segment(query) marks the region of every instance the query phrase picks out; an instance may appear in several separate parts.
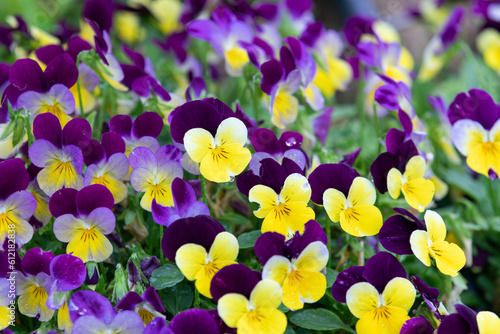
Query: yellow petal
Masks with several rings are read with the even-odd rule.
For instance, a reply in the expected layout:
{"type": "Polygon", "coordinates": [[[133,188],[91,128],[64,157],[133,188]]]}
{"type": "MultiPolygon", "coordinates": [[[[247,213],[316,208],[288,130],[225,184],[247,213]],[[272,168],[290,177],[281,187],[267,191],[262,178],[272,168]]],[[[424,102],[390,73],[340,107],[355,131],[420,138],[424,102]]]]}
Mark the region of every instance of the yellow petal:
{"type": "Polygon", "coordinates": [[[168,207],[174,206],[172,191],[169,183],[165,182],[157,185],[151,185],[145,193],[142,198],[140,203],[142,208],[147,211],[151,212],[152,208],[151,207],[153,199],[156,199],[157,203],[163,206],[170,206],[168,207]]]}
{"type": "Polygon", "coordinates": [[[247,299],[243,295],[234,293],[228,293],[221,297],[218,302],[217,309],[219,315],[226,325],[232,328],[236,328],[238,322],[249,310],[249,304],[247,299]]]}
{"type": "Polygon", "coordinates": [[[255,309],[274,309],[278,308],[281,303],[282,293],[282,288],[278,283],[273,280],[269,279],[264,279],[259,281],[252,291],[250,295],[250,301],[254,308],[255,309]]]}
{"type": "Polygon", "coordinates": [[[89,229],[82,229],[79,234],[69,242],[66,249],[67,254],[73,253],[72,255],[80,258],[85,263],[89,261],[102,262],[108,258],[113,253],[113,248],[109,240],[100,232],[94,228],[89,229]]]}
{"type": "Polygon", "coordinates": [[[345,209],[346,202],[346,198],[344,194],[337,189],[329,188],[324,192],[323,197],[323,203],[326,211],[330,219],[334,222],[340,222],[340,216],[341,212],[345,209]]]}
{"type": "Polygon", "coordinates": [[[384,305],[397,307],[407,311],[411,308],[414,302],[416,296],[416,292],[415,288],[412,283],[408,280],[400,277],[396,277],[389,281],[384,289],[382,294],[382,298],[384,305]]]}
{"type": "Polygon", "coordinates": [[[280,193],[280,197],[285,203],[290,202],[302,202],[306,203],[309,202],[311,195],[311,188],[306,177],[298,173],[295,173],[288,176],[285,181],[282,189],[280,193]]]}
{"type": "Polygon", "coordinates": [[[301,253],[294,263],[297,270],[301,270],[314,271],[318,272],[322,270],[326,266],[328,259],[329,255],[328,250],[325,244],[319,241],[314,241],[307,246],[301,253]]]}
{"type": "Polygon", "coordinates": [[[496,334],[500,333],[500,321],[499,317],[495,314],[491,312],[487,311],[482,311],[478,313],[476,317],[479,331],[480,334],[496,334]]]}
{"type": "Polygon", "coordinates": [[[11,320],[10,317],[10,311],[8,307],[6,306],[0,306],[0,330],[2,330],[8,327],[11,320]]]}
{"type": "Polygon", "coordinates": [[[274,101],[271,120],[274,125],[283,130],[287,124],[293,123],[296,119],[298,114],[299,104],[297,98],[290,94],[287,90],[283,88],[279,88],[274,101]]]}
{"type": "Polygon", "coordinates": [[[431,250],[434,254],[434,257],[436,261],[436,265],[439,270],[444,274],[449,275],[453,277],[457,276],[459,271],[465,266],[466,260],[465,255],[462,249],[457,245],[453,243],[449,243],[445,241],[435,243],[431,246],[431,250]]]}
{"type": "Polygon", "coordinates": [[[388,306],[383,306],[368,313],[359,320],[356,325],[356,332],[359,334],[399,334],[404,323],[410,318],[405,310],[396,307],[388,306]]]}
{"type": "Polygon", "coordinates": [[[237,331],[238,334],[281,334],[285,332],[287,324],[287,318],[282,312],[276,309],[268,309],[264,310],[253,310],[245,314],[240,320],[237,325],[238,330],[237,331]]]}
{"type": "Polygon", "coordinates": [[[288,228],[292,233],[299,231],[299,233],[303,233],[305,225],[308,221],[315,218],[315,214],[313,209],[307,206],[307,204],[302,202],[295,202],[293,203],[288,203],[284,204],[284,208],[289,209],[288,214],[285,213],[288,211],[283,211],[282,217],[288,228]]]}
{"type": "Polygon", "coordinates": [[[283,284],[292,267],[290,260],[283,256],[278,255],[274,255],[267,261],[262,270],[262,279],[271,279],[275,281],[281,285],[283,284]]]}
{"type": "Polygon", "coordinates": [[[411,233],[410,239],[410,243],[413,254],[423,263],[427,266],[430,266],[431,263],[429,251],[428,236],[428,232],[421,230],[416,230],[411,233]]]}
{"type": "Polygon", "coordinates": [[[249,61],[248,52],[244,49],[237,46],[225,52],[224,51],[224,55],[226,63],[225,67],[227,72],[230,76],[235,76],[233,77],[241,76],[244,67],[249,61]]]}
{"type": "Polygon", "coordinates": [[[496,142],[488,142],[479,145],[471,149],[467,158],[466,162],[470,168],[478,173],[488,176],[489,169],[493,169],[497,174],[500,174],[500,143],[496,142]]]}
{"type": "Polygon", "coordinates": [[[403,191],[406,202],[412,207],[416,209],[422,213],[431,202],[435,191],[434,184],[429,180],[422,178],[418,179],[414,179],[408,182],[403,185],[403,191]]]}
{"type": "Polygon", "coordinates": [[[383,218],[381,212],[377,207],[370,205],[366,205],[362,206],[357,206],[349,208],[343,211],[340,216],[340,224],[343,230],[352,235],[357,237],[374,235],[378,234],[383,223],[383,218]]]}
{"type": "Polygon", "coordinates": [[[54,310],[48,309],[46,305],[46,302],[48,298],[48,294],[43,287],[33,284],[30,288],[21,295],[18,300],[18,306],[20,313],[29,317],[35,317],[39,314],[39,321],[47,321],[51,319],[54,313],[54,310]]]}
{"type": "Polygon", "coordinates": [[[361,206],[368,205],[373,206],[376,200],[376,193],[374,185],[367,179],[362,177],[356,177],[353,182],[349,190],[348,197],[348,201],[351,206],[361,206]]]}
{"type": "Polygon", "coordinates": [[[292,270],[285,281],[283,287],[283,295],[282,299],[285,306],[293,310],[297,310],[303,308],[304,303],[313,303],[322,298],[325,294],[327,284],[325,275],[321,274],[322,273],[306,270],[292,270]]]}
{"type": "Polygon", "coordinates": [[[112,194],[114,199],[114,203],[116,204],[122,201],[126,197],[128,189],[124,183],[113,178],[105,175],[99,177],[95,177],[91,182],[91,184],[100,184],[105,186],[112,194]]]}
{"type": "Polygon", "coordinates": [[[337,90],[342,91],[346,89],[348,84],[352,79],[353,75],[352,66],[346,61],[340,58],[332,57],[327,60],[328,76],[330,82],[333,90],[332,94],[337,90]]]}
{"type": "Polygon", "coordinates": [[[230,181],[234,176],[240,174],[247,166],[251,158],[251,154],[249,150],[238,144],[228,144],[217,147],[209,152],[201,161],[200,168],[200,173],[210,181],[221,183],[230,181]]]}
{"type": "Polygon", "coordinates": [[[249,201],[258,203],[261,207],[257,210],[253,212],[257,218],[265,218],[271,210],[272,210],[276,207],[278,200],[278,196],[273,189],[267,186],[261,185],[256,185],[250,189],[249,194],[249,201]]]}
{"type": "Polygon", "coordinates": [[[380,298],[377,290],[374,286],[367,282],[361,282],[355,284],[348,289],[346,296],[346,302],[349,309],[352,314],[357,318],[361,318],[365,315],[374,310],[378,307],[380,298]]]}
{"type": "Polygon", "coordinates": [[[244,146],[247,140],[247,128],[243,122],[237,118],[231,117],[222,121],[219,126],[215,138],[215,142],[216,146],[222,146],[228,144],[239,144],[240,146],[244,146]]]}
{"type": "Polygon", "coordinates": [[[471,150],[476,147],[488,141],[488,133],[479,122],[468,119],[463,119],[454,123],[452,131],[452,139],[453,143],[459,152],[465,156],[469,156],[471,150]]]}
{"type": "Polygon", "coordinates": [[[446,236],[446,227],[444,222],[441,216],[436,212],[431,210],[427,210],[424,216],[424,220],[426,225],[426,229],[428,233],[430,240],[434,243],[445,240],[446,236]]]}
{"type": "Polygon", "coordinates": [[[66,332],[70,332],[72,327],[72,322],[69,315],[69,310],[67,305],[66,302],[59,308],[57,316],[57,323],[58,329],[62,330],[66,330],[66,332]]]}
{"type": "Polygon", "coordinates": [[[401,172],[397,169],[396,168],[392,168],[389,172],[387,176],[387,186],[389,194],[393,199],[397,199],[400,195],[401,190],[403,182],[402,176],[401,172]]]}
{"type": "Polygon", "coordinates": [[[212,298],[210,291],[211,282],[214,276],[218,271],[224,267],[233,264],[238,263],[234,261],[212,261],[214,262],[209,262],[203,266],[201,270],[196,274],[195,278],[196,280],[195,285],[198,291],[203,295],[208,298],[212,298]]]}
{"type": "Polygon", "coordinates": [[[209,252],[209,256],[212,261],[233,261],[237,258],[239,249],[238,241],[234,235],[228,232],[220,232],[216,237],[211,247],[209,252]]]}
{"type": "Polygon", "coordinates": [[[200,163],[203,159],[215,146],[215,141],[211,133],[204,129],[200,128],[195,128],[187,131],[184,136],[184,145],[187,152],[193,161],[200,163]]]}
{"type": "Polygon", "coordinates": [[[288,232],[288,226],[284,220],[283,220],[279,214],[280,211],[276,209],[273,209],[265,218],[263,222],[261,227],[261,231],[262,233],[269,232],[276,232],[281,234],[285,236],[287,236],[288,232]]]}
{"type": "Polygon", "coordinates": [[[194,280],[196,275],[203,267],[206,263],[207,257],[207,253],[204,247],[196,244],[189,243],[182,246],[177,250],[175,258],[175,262],[178,267],[185,277],[189,280],[194,280]]]}
{"type": "Polygon", "coordinates": [[[426,166],[425,159],[421,156],[420,155],[416,155],[411,158],[407,163],[405,169],[405,171],[403,175],[406,180],[409,181],[416,179],[423,178],[425,171],[426,166]]]}
{"type": "Polygon", "coordinates": [[[55,192],[63,187],[70,188],[79,189],[83,188],[83,177],[76,172],[73,165],[69,162],[56,161],[39,172],[37,179],[40,187],[47,195],[51,196],[55,192]]]}

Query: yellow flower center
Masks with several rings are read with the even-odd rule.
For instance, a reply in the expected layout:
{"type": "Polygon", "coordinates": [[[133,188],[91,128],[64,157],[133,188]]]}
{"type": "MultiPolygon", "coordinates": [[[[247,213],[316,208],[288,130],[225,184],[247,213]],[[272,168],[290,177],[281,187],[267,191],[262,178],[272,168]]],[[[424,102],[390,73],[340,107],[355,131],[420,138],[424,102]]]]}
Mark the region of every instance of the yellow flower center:
{"type": "Polygon", "coordinates": [[[56,165],[53,171],[55,174],[59,174],[60,177],[63,176],[68,179],[74,179],[76,176],[75,171],[71,163],[65,159],[61,159],[60,161],[56,162],[56,165]]]}
{"type": "Polygon", "coordinates": [[[291,212],[290,208],[287,207],[286,203],[281,203],[277,205],[274,211],[275,217],[275,219],[280,219],[284,216],[288,216],[292,213],[291,212]]]}
{"type": "Polygon", "coordinates": [[[82,229],[80,233],[80,237],[81,241],[85,243],[86,242],[91,240],[93,241],[97,240],[98,237],[95,228],[89,228],[85,227],[87,228],[82,229]]]}
{"type": "Polygon", "coordinates": [[[0,235],[2,235],[7,234],[10,229],[11,231],[11,228],[9,228],[9,225],[15,224],[15,216],[8,212],[6,212],[0,214],[0,235]]]}
{"type": "Polygon", "coordinates": [[[223,159],[228,159],[228,153],[222,145],[220,146],[216,146],[215,148],[211,149],[212,158],[213,160],[218,162],[223,159]]]}
{"type": "Polygon", "coordinates": [[[374,320],[377,321],[384,319],[382,318],[388,319],[391,317],[391,313],[388,307],[384,306],[380,306],[374,310],[374,320]]]}
{"type": "Polygon", "coordinates": [[[203,268],[205,276],[208,277],[212,277],[222,268],[219,268],[217,264],[211,261],[207,261],[203,268]]]}
{"type": "Polygon", "coordinates": [[[146,325],[153,320],[155,316],[152,313],[145,309],[141,307],[138,311],[138,313],[142,320],[145,325],[146,325]]]}
{"type": "Polygon", "coordinates": [[[349,207],[344,210],[344,213],[346,221],[350,222],[355,221],[359,221],[359,214],[353,207],[349,207]]]}
{"type": "Polygon", "coordinates": [[[236,68],[240,68],[244,66],[245,64],[249,62],[249,59],[247,51],[242,48],[238,47],[235,47],[225,52],[225,56],[227,61],[231,67],[236,68]]]}
{"type": "Polygon", "coordinates": [[[258,310],[252,310],[246,314],[249,322],[252,323],[257,323],[261,322],[264,318],[264,315],[258,310]]]}

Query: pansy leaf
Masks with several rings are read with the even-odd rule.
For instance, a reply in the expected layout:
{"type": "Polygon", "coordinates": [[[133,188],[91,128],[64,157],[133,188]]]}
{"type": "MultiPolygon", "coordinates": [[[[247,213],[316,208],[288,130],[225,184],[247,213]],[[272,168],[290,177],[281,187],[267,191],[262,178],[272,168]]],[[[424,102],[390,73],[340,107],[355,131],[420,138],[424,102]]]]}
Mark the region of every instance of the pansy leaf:
{"type": "Polygon", "coordinates": [[[326,270],[327,288],[331,288],[336,279],[339,272],[336,271],[330,268],[327,268],[326,270]]]}
{"type": "Polygon", "coordinates": [[[12,146],[16,146],[23,138],[25,134],[24,118],[20,117],[16,119],[13,131],[12,146]]]}
{"type": "Polygon", "coordinates": [[[0,140],[6,139],[14,130],[14,126],[16,123],[15,119],[12,119],[8,124],[5,129],[3,133],[0,137],[0,140]]]}
{"type": "Polygon", "coordinates": [[[174,265],[170,264],[166,264],[161,267],[153,271],[152,276],[150,280],[150,284],[157,290],[166,289],[164,288],[172,287],[183,280],[184,276],[180,270],[174,265]]]}
{"type": "Polygon", "coordinates": [[[262,234],[260,230],[255,230],[253,231],[241,234],[238,238],[239,248],[242,249],[253,248],[257,240],[261,234],[262,234]]]}
{"type": "Polygon", "coordinates": [[[315,330],[335,330],[342,329],[346,331],[352,333],[356,332],[341,321],[337,315],[330,311],[325,309],[309,309],[307,310],[299,311],[291,315],[289,319],[292,323],[298,326],[306,329],[315,330]]]}
{"type": "Polygon", "coordinates": [[[184,281],[172,287],[165,288],[161,293],[162,301],[166,309],[173,315],[175,315],[189,308],[193,302],[194,296],[193,291],[189,283],[184,281]]]}

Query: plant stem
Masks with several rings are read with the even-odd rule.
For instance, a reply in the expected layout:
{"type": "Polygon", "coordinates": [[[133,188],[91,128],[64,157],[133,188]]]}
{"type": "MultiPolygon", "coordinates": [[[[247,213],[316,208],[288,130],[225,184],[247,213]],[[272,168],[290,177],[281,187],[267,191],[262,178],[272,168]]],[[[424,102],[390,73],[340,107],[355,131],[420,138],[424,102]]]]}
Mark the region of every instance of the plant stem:
{"type": "Polygon", "coordinates": [[[382,136],[380,128],[379,119],[377,113],[377,109],[375,101],[374,100],[373,107],[373,115],[375,128],[376,132],[378,147],[378,152],[380,155],[382,146],[380,140],[382,136]]]}
{"type": "Polygon", "coordinates": [[[258,126],[259,118],[259,106],[258,93],[259,85],[258,87],[258,82],[254,82],[254,87],[252,99],[253,102],[254,114],[255,119],[258,126]]]}
{"type": "Polygon", "coordinates": [[[491,179],[489,179],[489,190],[493,208],[495,215],[497,216],[500,214],[497,197],[497,193],[493,183],[495,181],[491,179]]]}
{"type": "Polygon", "coordinates": [[[203,175],[200,174],[200,179],[202,191],[202,199],[205,204],[206,204],[210,211],[210,215],[212,216],[211,208],[208,200],[208,196],[207,185],[206,180],[203,175]]]}
{"type": "Polygon", "coordinates": [[[199,308],[200,304],[200,298],[199,293],[196,287],[194,287],[195,296],[194,301],[194,308],[199,308]]]}
{"type": "Polygon", "coordinates": [[[331,234],[330,219],[328,215],[329,214],[325,214],[326,217],[325,222],[325,230],[327,237],[327,247],[329,256],[328,259],[327,267],[331,267],[331,234]]]}
{"type": "Polygon", "coordinates": [[[84,114],[82,98],[81,89],[80,81],[80,77],[78,77],[77,82],[77,89],[79,97],[80,116],[80,117],[84,117],[85,116],[84,114]]]}

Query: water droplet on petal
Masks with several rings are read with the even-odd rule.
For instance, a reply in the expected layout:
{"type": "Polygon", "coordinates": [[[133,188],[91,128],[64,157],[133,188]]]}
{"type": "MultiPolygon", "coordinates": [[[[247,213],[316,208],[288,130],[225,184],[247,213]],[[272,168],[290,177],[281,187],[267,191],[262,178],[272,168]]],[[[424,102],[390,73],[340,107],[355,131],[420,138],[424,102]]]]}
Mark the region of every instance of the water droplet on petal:
{"type": "Polygon", "coordinates": [[[285,142],[286,146],[291,147],[295,146],[297,143],[296,139],[293,137],[288,138],[285,142]]]}

